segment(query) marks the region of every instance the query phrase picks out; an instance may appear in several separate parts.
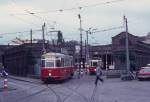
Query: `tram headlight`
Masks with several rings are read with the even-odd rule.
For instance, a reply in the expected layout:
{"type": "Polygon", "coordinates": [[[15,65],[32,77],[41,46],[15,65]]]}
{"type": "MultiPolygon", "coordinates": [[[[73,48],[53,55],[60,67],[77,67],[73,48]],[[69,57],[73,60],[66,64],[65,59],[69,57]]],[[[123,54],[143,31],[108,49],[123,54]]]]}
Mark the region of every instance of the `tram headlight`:
{"type": "Polygon", "coordinates": [[[51,73],[49,73],[49,76],[51,76],[51,73]]]}

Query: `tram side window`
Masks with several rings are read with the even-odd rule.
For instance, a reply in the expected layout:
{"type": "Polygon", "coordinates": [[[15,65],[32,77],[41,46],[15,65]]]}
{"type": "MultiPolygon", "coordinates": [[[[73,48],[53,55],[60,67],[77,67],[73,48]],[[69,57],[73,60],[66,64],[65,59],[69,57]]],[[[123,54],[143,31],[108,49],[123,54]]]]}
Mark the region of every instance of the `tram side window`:
{"type": "Polygon", "coordinates": [[[60,60],[56,60],[56,67],[61,67],[61,61],[60,60]]]}
{"type": "Polygon", "coordinates": [[[42,60],[41,63],[42,67],[45,67],[45,60],[42,60]]]}
{"type": "Polygon", "coordinates": [[[49,62],[51,61],[47,62],[46,63],[46,67],[54,67],[54,62],[49,62]]]}
{"type": "Polygon", "coordinates": [[[64,58],[61,58],[61,66],[64,67],[64,58]]]}
{"type": "Polygon", "coordinates": [[[66,58],[65,59],[65,65],[66,67],[70,66],[70,59],[66,58]]]}
{"type": "Polygon", "coordinates": [[[91,61],[90,66],[93,66],[92,62],[91,61]]]}
{"type": "Polygon", "coordinates": [[[71,65],[72,67],[73,63],[71,60],[71,65]]]}

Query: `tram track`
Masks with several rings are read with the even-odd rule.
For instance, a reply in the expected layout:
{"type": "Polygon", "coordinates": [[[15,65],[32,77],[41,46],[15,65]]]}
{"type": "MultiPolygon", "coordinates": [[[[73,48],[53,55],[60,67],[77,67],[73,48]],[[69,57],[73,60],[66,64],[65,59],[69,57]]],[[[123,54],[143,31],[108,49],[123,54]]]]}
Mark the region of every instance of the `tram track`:
{"type": "Polygon", "coordinates": [[[92,94],[90,98],[90,102],[95,102],[95,98],[97,87],[96,85],[93,90],[92,94]]]}
{"type": "MultiPolygon", "coordinates": [[[[40,86],[44,86],[44,88],[34,93],[27,96],[21,98],[13,102],[23,102],[18,100],[25,100],[32,97],[36,96],[44,92],[44,91],[48,91],[52,92],[55,96],[56,97],[56,101],[54,102],[65,102],[71,97],[76,97],[80,98],[81,102],[95,102],[95,101],[91,99],[95,96],[95,93],[93,92],[91,97],[89,98],[79,92],[78,91],[82,85],[83,83],[86,84],[83,82],[80,84],[74,84],[68,85],[67,83],[63,84],[65,83],[62,84],[61,82],[59,85],[57,84],[59,86],[55,86],[55,83],[54,86],[51,84],[48,85],[47,83],[47,85],[31,81],[30,81],[16,80],[20,82],[21,81],[21,82],[30,83],[25,85],[29,85],[32,84],[37,85],[38,88],[40,86]],[[67,89],[70,94],[67,94],[63,92],[61,93],[58,91],[56,90],[62,89],[64,88],[67,89]],[[63,97],[65,98],[61,98],[61,96],[63,97]]],[[[32,86],[31,88],[28,89],[30,90],[32,89],[32,86]]],[[[34,88],[37,86],[35,86],[33,87],[34,88]]],[[[25,91],[27,91],[26,89],[25,91]]]]}
{"type": "MultiPolygon", "coordinates": [[[[78,88],[79,90],[80,86],[82,86],[82,84],[80,84],[74,87],[76,88],[73,88],[73,85],[75,84],[69,85],[65,85],[67,84],[63,85],[58,86],[60,87],[55,87],[52,89],[57,89],[64,88],[68,90],[68,91],[72,93],[70,94],[65,96],[61,101],[61,102],[65,102],[71,97],[74,95],[77,97],[81,97],[79,98],[83,101],[80,102],[89,102],[89,99],[85,96],[79,92],[78,93],[78,88]],[[71,87],[70,88],[70,86],[71,86],[71,87]]],[[[55,91],[58,95],[59,93],[55,91]]]]}
{"type": "Polygon", "coordinates": [[[22,102],[30,98],[40,94],[48,89],[46,88],[45,88],[41,90],[32,94],[26,96],[18,99],[13,102],[22,102]]]}
{"type": "Polygon", "coordinates": [[[55,94],[56,98],[56,102],[62,102],[62,100],[59,94],[52,88],[47,85],[48,88],[55,94]]]}
{"type": "MultiPolygon", "coordinates": [[[[13,79],[8,81],[10,81],[10,82],[18,84],[29,85],[33,84],[34,86],[27,89],[22,90],[19,92],[25,92],[29,90],[32,90],[34,88],[39,87],[39,84],[41,86],[45,86],[40,84],[40,83],[23,80],[13,79]],[[14,82],[14,80],[15,80],[15,81],[14,82]],[[35,87],[35,85],[36,85],[36,86],[35,87]]],[[[23,97],[17,99],[12,102],[25,102],[25,100],[26,100],[40,94],[48,89],[46,88],[48,87],[46,87],[42,89],[29,95],[27,95],[23,97]]]]}
{"type": "MultiPolygon", "coordinates": [[[[38,88],[39,86],[45,86],[46,87],[40,90],[40,91],[38,91],[24,97],[22,97],[12,102],[23,102],[28,99],[38,95],[46,91],[51,90],[51,92],[53,92],[56,97],[56,102],[62,102],[60,96],[57,94],[57,92],[54,91],[54,89],[48,85],[43,85],[43,84],[41,85],[41,83],[33,82],[32,81],[26,81],[26,80],[17,80],[19,84],[20,82],[26,82],[24,83],[25,85],[30,85],[31,84],[37,85],[38,88]],[[26,83],[26,84],[25,83],[26,83]]],[[[35,86],[28,89],[28,90],[30,90],[36,87],[35,86]]],[[[10,82],[15,82],[16,83],[17,82],[12,80],[10,82]]],[[[54,87],[54,88],[58,88],[58,87],[54,87]]],[[[27,91],[27,90],[23,90],[23,91],[27,91]]],[[[13,79],[16,80],[16,79],[13,79]]],[[[59,87],[60,87],[60,86],[59,87]]]]}
{"type": "Polygon", "coordinates": [[[64,86],[65,88],[71,91],[72,91],[72,95],[71,93],[70,96],[65,98],[62,102],[64,102],[70,97],[74,94],[78,95],[78,96],[84,100],[85,102],[89,102],[86,96],[82,95],[79,91],[78,93],[78,89],[79,89],[81,85],[78,86],[74,89],[71,88],[67,86],[64,86]]]}

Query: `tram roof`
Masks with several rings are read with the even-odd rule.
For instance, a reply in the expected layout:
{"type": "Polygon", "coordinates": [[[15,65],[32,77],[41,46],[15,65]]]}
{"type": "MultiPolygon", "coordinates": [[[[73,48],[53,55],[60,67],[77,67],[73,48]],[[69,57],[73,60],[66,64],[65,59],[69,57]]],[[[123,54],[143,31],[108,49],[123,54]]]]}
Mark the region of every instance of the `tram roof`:
{"type": "Polygon", "coordinates": [[[50,53],[43,54],[42,57],[66,57],[64,56],[72,57],[72,56],[60,53],[48,52],[50,53]]]}
{"type": "Polygon", "coordinates": [[[98,61],[96,62],[101,61],[103,60],[100,59],[92,59],[89,61],[98,61]]]}

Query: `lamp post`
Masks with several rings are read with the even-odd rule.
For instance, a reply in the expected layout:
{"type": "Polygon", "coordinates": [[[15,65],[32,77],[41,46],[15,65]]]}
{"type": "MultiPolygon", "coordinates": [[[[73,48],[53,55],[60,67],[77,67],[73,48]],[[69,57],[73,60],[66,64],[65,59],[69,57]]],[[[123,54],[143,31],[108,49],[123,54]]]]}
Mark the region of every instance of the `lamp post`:
{"type": "Polygon", "coordinates": [[[42,26],[42,39],[43,37],[42,45],[42,49],[43,53],[46,53],[45,44],[45,22],[42,26]]]}
{"type": "Polygon", "coordinates": [[[86,61],[88,66],[89,64],[89,39],[88,35],[92,33],[91,30],[93,28],[89,28],[86,32],[86,61]]]}
{"type": "Polygon", "coordinates": [[[79,63],[80,61],[79,68],[79,79],[80,77],[80,73],[82,64],[83,64],[82,51],[82,23],[80,14],[78,14],[78,17],[80,21],[80,59],[79,63]]]}

